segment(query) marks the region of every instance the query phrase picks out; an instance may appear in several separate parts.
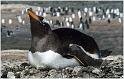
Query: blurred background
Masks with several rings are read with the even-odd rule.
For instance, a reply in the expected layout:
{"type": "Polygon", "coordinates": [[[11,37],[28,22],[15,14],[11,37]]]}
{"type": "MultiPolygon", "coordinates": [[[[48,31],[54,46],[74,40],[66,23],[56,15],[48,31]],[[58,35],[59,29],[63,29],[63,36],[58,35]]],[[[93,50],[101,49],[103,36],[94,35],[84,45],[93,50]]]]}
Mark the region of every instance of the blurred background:
{"type": "Polygon", "coordinates": [[[97,43],[100,49],[102,50],[106,49],[111,50],[113,51],[112,55],[122,55],[123,53],[123,40],[122,42],[123,34],[123,1],[1,1],[1,49],[4,50],[13,49],[17,49],[28,50],[30,47],[31,42],[30,25],[29,18],[26,12],[28,8],[32,8],[36,13],[37,15],[42,16],[45,18],[44,21],[50,24],[50,25],[52,29],[61,28],[72,28],[80,31],[84,33],[93,37],[97,43]]]}

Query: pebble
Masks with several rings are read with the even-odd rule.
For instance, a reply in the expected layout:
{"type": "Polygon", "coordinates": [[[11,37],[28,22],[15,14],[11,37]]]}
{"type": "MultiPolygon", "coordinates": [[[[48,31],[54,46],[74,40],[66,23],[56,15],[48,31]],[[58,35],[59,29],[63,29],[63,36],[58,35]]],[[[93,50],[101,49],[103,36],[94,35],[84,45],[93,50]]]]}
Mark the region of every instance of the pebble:
{"type": "Polygon", "coordinates": [[[14,73],[12,72],[8,72],[7,77],[7,78],[14,79],[15,79],[14,73]]]}
{"type": "Polygon", "coordinates": [[[21,72],[16,72],[15,74],[15,78],[21,78],[21,72]]]}
{"type": "Polygon", "coordinates": [[[76,66],[76,68],[75,66],[72,72],[72,73],[76,75],[80,73],[82,69],[82,67],[80,66],[76,66]]]}
{"type": "Polygon", "coordinates": [[[96,68],[93,68],[95,69],[91,72],[97,74],[99,75],[100,74],[100,70],[96,68]]]}
{"type": "Polygon", "coordinates": [[[57,76],[58,72],[54,69],[53,69],[48,72],[48,76],[47,77],[51,78],[55,78],[57,76]]]}

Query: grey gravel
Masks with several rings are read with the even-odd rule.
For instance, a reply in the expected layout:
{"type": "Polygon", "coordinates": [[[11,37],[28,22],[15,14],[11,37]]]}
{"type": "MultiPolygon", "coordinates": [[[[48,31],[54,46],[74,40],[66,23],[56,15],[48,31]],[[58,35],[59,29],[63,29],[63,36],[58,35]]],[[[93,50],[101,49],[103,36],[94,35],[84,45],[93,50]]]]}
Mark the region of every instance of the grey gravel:
{"type": "Polygon", "coordinates": [[[2,65],[1,70],[2,76],[0,77],[5,78],[9,75],[9,78],[15,78],[13,77],[18,78],[122,78],[123,76],[123,56],[119,57],[114,60],[107,60],[107,61],[105,60],[101,66],[97,68],[92,66],[85,67],[83,66],[68,67],[61,69],[40,69],[40,68],[38,69],[29,65],[27,61],[16,64],[16,62],[11,63],[9,62],[2,62],[2,65]]]}

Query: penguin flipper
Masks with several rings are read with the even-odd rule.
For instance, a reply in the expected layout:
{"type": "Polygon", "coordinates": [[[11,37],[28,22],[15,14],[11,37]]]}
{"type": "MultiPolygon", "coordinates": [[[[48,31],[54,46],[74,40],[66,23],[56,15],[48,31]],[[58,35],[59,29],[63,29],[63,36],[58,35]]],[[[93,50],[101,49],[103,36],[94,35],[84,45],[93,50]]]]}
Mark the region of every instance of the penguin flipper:
{"type": "Polygon", "coordinates": [[[99,66],[102,64],[103,60],[101,59],[97,59],[90,57],[92,56],[87,55],[86,51],[83,49],[82,48],[82,47],[76,44],[71,44],[73,45],[69,46],[71,50],[71,55],[79,59],[79,62],[80,60],[82,64],[83,62],[84,66],[96,66],[94,67],[99,66]]]}

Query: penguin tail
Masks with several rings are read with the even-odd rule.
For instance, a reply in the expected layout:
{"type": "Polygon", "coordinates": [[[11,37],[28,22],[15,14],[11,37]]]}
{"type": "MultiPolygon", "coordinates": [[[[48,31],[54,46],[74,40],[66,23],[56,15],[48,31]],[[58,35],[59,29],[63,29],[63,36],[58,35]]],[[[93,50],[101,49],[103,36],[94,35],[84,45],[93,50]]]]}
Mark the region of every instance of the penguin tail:
{"type": "Polygon", "coordinates": [[[113,52],[110,50],[106,49],[104,50],[100,50],[98,54],[99,54],[99,58],[103,58],[108,56],[113,52]]]}

